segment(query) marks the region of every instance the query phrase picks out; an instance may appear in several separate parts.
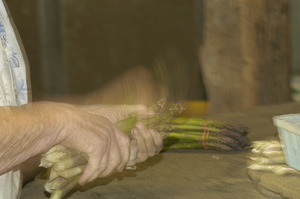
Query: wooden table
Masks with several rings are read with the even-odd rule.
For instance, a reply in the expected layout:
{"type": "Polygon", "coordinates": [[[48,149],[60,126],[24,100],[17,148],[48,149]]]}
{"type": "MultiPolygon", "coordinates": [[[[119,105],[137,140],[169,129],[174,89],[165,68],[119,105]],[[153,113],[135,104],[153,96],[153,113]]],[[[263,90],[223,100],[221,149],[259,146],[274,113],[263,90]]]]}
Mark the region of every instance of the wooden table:
{"type": "MultiPolygon", "coordinates": [[[[251,151],[246,151],[230,153],[224,153],[195,150],[182,150],[180,151],[171,151],[162,153],[150,159],[144,163],[138,164],[137,170],[133,171],[127,171],[104,179],[100,179],[82,188],[69,196],[70,199],[95,199],[99,198],[108,199],[170,199],[214,199],[218,198],[227,199],[239,198],[248,199],[256,199],[265,198],[255,189],[246,173],[246,168],[249,162],[247,157],[251,151]]],[[[250,128],[251,132],[248,137],[253,141],[271,138],[277,135],[277,131],[272,122],[272,117],[276,115],[300,112],[300,103],[288,103],[284,104],[258,107],[244,110],[237,112],[212,116],[209,118],[224,120],[232,120],[244,123],[250,128]]],[[[22,194],[21,199],[44,199],[49,198],[45,195],[43,187],[44,180],[37,179],[24,187],[22,194]]]]}

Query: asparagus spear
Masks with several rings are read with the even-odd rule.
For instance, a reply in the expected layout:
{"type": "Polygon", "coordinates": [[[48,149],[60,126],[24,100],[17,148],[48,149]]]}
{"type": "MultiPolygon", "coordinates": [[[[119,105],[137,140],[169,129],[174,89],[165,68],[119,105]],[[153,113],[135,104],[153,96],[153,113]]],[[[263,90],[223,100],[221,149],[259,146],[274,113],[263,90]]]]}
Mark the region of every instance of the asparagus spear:
{"type": "Polygon", "coordinates": [[[51,195],[50,199],[60,199],[70,192],[72,189],[78,185],[78,183],[80,176],[78,176],[74,178],[71,182],[61,189],[55,190],[51,195]]]}

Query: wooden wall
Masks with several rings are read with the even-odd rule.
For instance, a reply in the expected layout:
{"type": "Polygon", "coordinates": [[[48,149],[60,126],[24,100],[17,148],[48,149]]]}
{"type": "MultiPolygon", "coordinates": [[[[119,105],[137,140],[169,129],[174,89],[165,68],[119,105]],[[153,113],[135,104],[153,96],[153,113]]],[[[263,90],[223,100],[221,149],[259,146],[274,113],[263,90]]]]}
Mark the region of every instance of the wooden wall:
{"type": "Polygon", "coordinates": [[[151,68],[155,58],[165,53],[171,49],[175,49],[182,59],[189,74],[189,78],[183,81],[188,84],[187,99],[205,99],[205,92],[203,86],[198,58],[198,49],[201,39],[201,1],[193,0],[189,1],[175,0],[167,0],[163,1],[157,0],[148,1],[144,0],[131,0],[127,1],[119,0],[91,0],[87,1],[77,0],[6,0],[21,34],[31,63],[33,94],[36,100],[46,95],[67,94],[77,94],[89,92],[97,89],[114,77],[136,66],[141,65],[151,68]]]}

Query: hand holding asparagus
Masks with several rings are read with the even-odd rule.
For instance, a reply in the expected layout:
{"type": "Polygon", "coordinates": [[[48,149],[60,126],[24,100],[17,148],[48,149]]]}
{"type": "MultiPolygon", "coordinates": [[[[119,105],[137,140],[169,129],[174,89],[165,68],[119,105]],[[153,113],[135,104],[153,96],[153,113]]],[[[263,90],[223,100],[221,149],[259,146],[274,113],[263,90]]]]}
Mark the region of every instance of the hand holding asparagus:
{"type": "MultiPolygon", "coordinates": [[[[185,110],[187,106],[178,102],[171,107],[166,109],[166,100],[161,100],[151,109],[155,112],[155,116],[148,118],[143,118],[135,116],[129,116],[125,119],[115,123],[115,126],[132,137],[135,141],[131,143],[131,149],[131,153],[137,155],[136,160],[130,158],[129,166],[132,166],[136,163],[144,161],[148,158],[159,152],[161,148],[157,148],[152,151],[141,152],[147,148],[147,144],[138,134],[140,129],[145,129],[150,136],[156,135],[159,131],[165,138],[163,150],[189,148],[195,148],[209,150],[229,151],[240,150],[249,145],[249,141],[245,136],[247,133],[247,128],[243,126],[230,123],[210,120],[206,120],[198,118],[175,118],[173,116],[185,110]],[[140,153],[136,153],[136,146],[140,150],[140,153]]],[[[81,175],[87,163],[87,156],[83,153],[59,146],[57,146],[45,154],[41,162],[41,166],[47,167],[51,169],[50,178],[45,187],[48,192],[52,192],[51,199],[59,199],[76,186],[81,175]]],[[[155,146],[161,146],[160,139],[153,139],[155,146]]]]}

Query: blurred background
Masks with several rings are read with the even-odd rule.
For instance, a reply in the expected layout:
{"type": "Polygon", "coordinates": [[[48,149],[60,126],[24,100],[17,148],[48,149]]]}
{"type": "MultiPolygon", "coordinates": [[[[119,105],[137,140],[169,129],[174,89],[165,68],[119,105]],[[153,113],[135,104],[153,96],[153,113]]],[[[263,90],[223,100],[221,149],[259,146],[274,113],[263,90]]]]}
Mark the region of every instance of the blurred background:
{"type": "MultiPolygon", "coordinates": [[[[99,89],[116,77],[138,66],[142,66],[151,71],[157,57],[163,57],[171,49],[175,51],[183,64],[184,76],[174,75],[170,88],[174,91],[184,84],[184,99],[193,102],[204,102],[204,110],[210,105],[210,109],[206,112],[217,113],[226,112],[254,106],[297,101],[297,94],[300,89],[298,77],[300,73],[300,40],[298,36],[300,32],[300,1],[296,0],[143,0],[91,0],[87,1],[79,0],[6,0],[12,16],[21,36],[30,64],[33,100],[42,100],[61,95],[82,95],[99,89]]],[[[172,74],[172,63],[165,72],[172,74]]]]}

